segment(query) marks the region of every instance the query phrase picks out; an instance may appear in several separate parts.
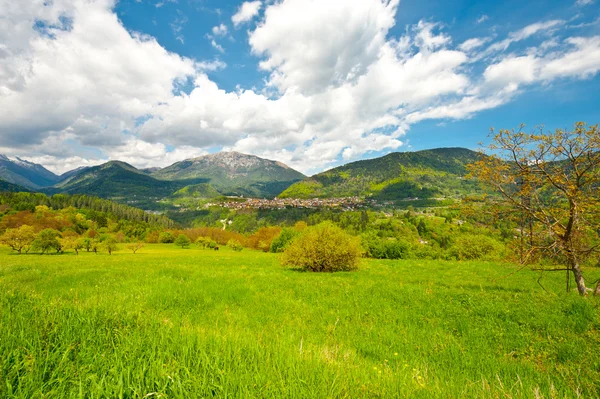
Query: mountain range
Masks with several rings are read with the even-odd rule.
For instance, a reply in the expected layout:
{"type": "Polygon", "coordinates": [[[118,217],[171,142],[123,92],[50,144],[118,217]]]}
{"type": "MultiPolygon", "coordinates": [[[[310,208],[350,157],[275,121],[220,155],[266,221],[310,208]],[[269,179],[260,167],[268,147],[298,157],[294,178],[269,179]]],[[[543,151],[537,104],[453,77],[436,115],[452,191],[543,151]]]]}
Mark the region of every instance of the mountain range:
{"type": "Polygon", "coordinates": [[[156,204],[167,199],[188,198],[192,199],[211,198],[221,195],[266,198],[280,197],[299,198],[361,196],[384,200],[395,200],[418,197],[423,199],[444,196],[455,196],[476,191],[475,183],[465,179],[466,165],[478,159],[479,153],[463,148],[442,148],[430,150],[391,153],[382,157],[354,162],[308,177],[282,163],[235,152],[223,152],[185,160],[163,168],[138,169],[124,162],[112,161],[98,166],[79,168],[59,176],[41,166],[18,158],[12,160],[0,154],[0,191],[39,191],[51,194],[60,193],[93,195],[148,209],[156,209],[156,204]]]}

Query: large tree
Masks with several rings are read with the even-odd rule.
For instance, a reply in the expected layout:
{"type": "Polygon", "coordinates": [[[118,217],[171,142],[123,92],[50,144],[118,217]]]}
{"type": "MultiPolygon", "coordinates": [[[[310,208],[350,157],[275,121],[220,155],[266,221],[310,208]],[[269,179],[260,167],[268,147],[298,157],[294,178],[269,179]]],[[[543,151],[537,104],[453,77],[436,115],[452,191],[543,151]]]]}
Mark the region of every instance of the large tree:
{"type": "Polygon", "coordinates": [[[0,238],[0,243],[8,246],[20,254],[24,248],[27,252],[27,250],[31,245],[35,238],[35,233],[33,227],[27,225],[23,225],[18,228],[12,229],[7,229],[4,234],[0,238]]]}
{"type": "MultiPolygon", "coordinates": [[[[600,196],[599,192],[600,174],[600,133],[598,125],[589,126],[580,121],[572,130],[557,129],[553,132],[544,133],[541,128],[529,134],[523,131],[523,126],[518,130],[508,130],[492,131],[493,142],[488,148],[488,154],[470,166],[471,175],[494,189],[500,195],[495,198],[497,206],[506,206],[521,217],[521,234],[526,236],[527,253],[547,256],[559,261],[563,266],[552,270],[567,270],[567,288],[569,275],[573,275],[579,293],[586,296],[587,290],[581,267],[581,262],[594,253],[598,247],[598,233],[600,226],[600,196]]],[[[594,291],[600,294],[600,281],[594,291]]]]}

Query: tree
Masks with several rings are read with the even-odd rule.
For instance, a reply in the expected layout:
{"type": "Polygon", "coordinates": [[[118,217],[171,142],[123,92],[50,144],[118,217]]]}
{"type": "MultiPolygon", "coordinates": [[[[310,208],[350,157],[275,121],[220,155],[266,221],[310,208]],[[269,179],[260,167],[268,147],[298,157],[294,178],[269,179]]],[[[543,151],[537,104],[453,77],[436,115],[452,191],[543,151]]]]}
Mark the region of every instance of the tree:
{"type": "Polygon", "coordinates": [[[72,249],[75,251],[76,255],[78,255],[78,251],[84,247],[84,243],[83,240],[75,236],[69,236],[63,236],[62,238],[58,238],[58,241],[60,245],[62,251],[70,249],[72,249]]]}
{"type": "Polygon", "coordinates": [[[8,246],[12,249],[16,251],[21,254],[23,249],[28,250],[35,238],[35,233],[33,227],[27,225],[23,225],[18,228],[14,229],[7,229],[4,234],[0,238],[0,243],[8,246]]]}
{"type": "MultiPolygon", "coordinates": [[[[470,166],[470,174],[492,188],[501,196],[494,202],[497,207],[505,207],[521,215],[520,232],[526,236],[527,255],[524,261],[536,255],[542,255],[559,261],[564,266],[553,270],[565,270],[567,274],[567,291],[569,287],[569,275],[573,274],[580,295],[586,295],[587,291],[580,263],[597,250],[599,244],[598,229],[600,225],[599,191],[600,175],[600,132],[597,125],[588,126],[580,121],[571,131],[561,129],[544,134],[541,129],[532,133],[523,132],[523,125],[518,131],[508,130],[492,131],[493,143],[488,147],[492,155],[483,157],[470,166]]],[[[594,291],[600,295],[600,280],[594,291]]]]}
{"type": "Polygon", "coordinates": [[[168,231],[167,231],[160,233],[158,240],[159,243],[173,243],[175,239],[172,233],[168,231]]]}
{"type": "Polygon", "coordinates": [[[115,237],[111,235],[107,235],[102,242],[102,247],[107,251],[109,255],[112,255],[112,252],[117,250],[118,248],[117,241],[115,237]]]}
{"type": "Polygon", "coordinates": [[[51,249],[55,249],[58,253],[61,249],[61,246],[57,238],[60,237],[60,233],[53,229],[49,228],[43,230],[38,233],[35,239],[32,243],[32,247],[40,250],[42,255],[51,249]]]}
{"type": "Polygon", "coordinates": [[[145,246],[143,242],[134,242],[126,245],[126,248],[130,250],[135,254],[137,251],[145,246]]]}
{"type": "Polygon", "coordinates": [[[360,238],[351,236],[330,222],[325,222],[308,228],[284,250],[281,259],[283,265],[299,267],[307,271],[322,272],[349,271],[357,268],[362,252],[360,248],[360,238]]]}
{"type": "Polygon", "coordinates": [[[179,246],[183,248],[189,246],[191,242],[191,241],[187,235],[183,234],[179,234],[175,240],[175,245],[179,246]]]}

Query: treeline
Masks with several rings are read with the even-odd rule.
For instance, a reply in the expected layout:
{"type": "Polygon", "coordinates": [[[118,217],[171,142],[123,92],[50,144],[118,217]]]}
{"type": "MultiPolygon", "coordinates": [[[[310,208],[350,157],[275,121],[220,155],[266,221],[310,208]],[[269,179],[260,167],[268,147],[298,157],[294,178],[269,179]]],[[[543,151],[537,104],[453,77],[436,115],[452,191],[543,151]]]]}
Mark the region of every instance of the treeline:
{"type": "Polygon", "coordinates": [[[41,193],[9,192],[0,192],[0,205],[5,205],[16,211],[28,211],[33,212],[36,206],[45,206],[57,210],[73,207],[79,209],[85,209],[105,213],[110,217],[114,219],[146,223],[150,225],[157,226],[164,228],[174,228],[176,224],[174,221],[163,215],[151,214],[140,209],[117,203],[112,201],[91,196],[77,194],[73,195],[61,194],[57,194],[50,196],[41,193]]]}

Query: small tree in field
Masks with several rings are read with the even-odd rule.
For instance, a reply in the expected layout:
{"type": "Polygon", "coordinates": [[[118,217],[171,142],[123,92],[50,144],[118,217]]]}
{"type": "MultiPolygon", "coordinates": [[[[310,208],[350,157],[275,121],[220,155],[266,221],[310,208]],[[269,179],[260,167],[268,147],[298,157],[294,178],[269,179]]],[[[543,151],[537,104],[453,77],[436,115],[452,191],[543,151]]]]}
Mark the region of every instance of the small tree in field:
{"type": "Polygon", "coordinates": [[[32,243],[32,247],[41,251],[41,255],[45,253],[51,249],[55,249],[58,253],[61,249],[61,246],[58,240],[60,236],[59,232],[51,228],[47,228],[38,233],[35,239],[32,243]]]}
{"type": "Polygon", "coordinates": [[[325,222],[315,226],[306,228],[300,236],[292,242],[284,251],[281,258],[282,265],[299,267],[307,271],[322,272],[348,271],[357,269],[362,252],[360,246],[360,238],[351,236],[330,222],[325,222]]]}
{"type": "Polygon", "coordinates": [[[126,245],[126,247],[129,251],[130,249],[134,255],[137,251],[145,246],[144,243],[140,242],[134,242],[126,245]]]}
{"type": "Polygon", "coordinates": [[[58,238],[58,239],[61,249],[61,251],[63,251],[71,249],[75,251],[76,255],[78,255],[78,251],[84,247],[84,245],[83,240],[75,236],[64,236],[66,237],[58,238]]]}
{"type": "Polygon", "coordinates": [[[116,251],[118,249],[118,245],[117,241],[115,237],[111,235],[108,235],[102,242],[102,247],[107,251],[109,255],[112,255],[112,252],[116,251]]]}
{"type": "Polygon", "coordinates": [[[27,251],[31,245],[35,238],[35,233],[33,227],[27,225],[23,225],[18,228],[14,229],[7,229],[5,233],[0,237],[0,243],[8,246],[15,251],[21,254],[23,250],[27,251]]]}
{"type": "MultiPolygon", "coordinates": [[[[470,166],[471,175],[493,188],[502,197],[495,203],[499,207],[505,207],[520,215],[523,222],[520,232],[527,235],[527,255],[543,254],[561,262],[565,267],[551,270],[567,270],[567,290],[569,285],[569,274],[573,274],[580,295],[586,295],[587,291],[580,263],[597,250],[599,244],[598,231],[600,224],[600,132],[598,125],[588,126],[583,123],[577,123],[572,131],[558,129],[552,133],[535,132],[525,133],[521,130],[501,130],[493,135],[493,143],[489,147],[492,155],[483,157],[470,166]]],[[[594,291],[600,295],[600,281],[594,291]]]]}
{"type": "Polygon", "coordinates": [[[189,246],[191,242],[190,238],[187,235],[183,234],[179,234],[175,240],[175,245],[179,246],[182,248],[189,246]]]}

